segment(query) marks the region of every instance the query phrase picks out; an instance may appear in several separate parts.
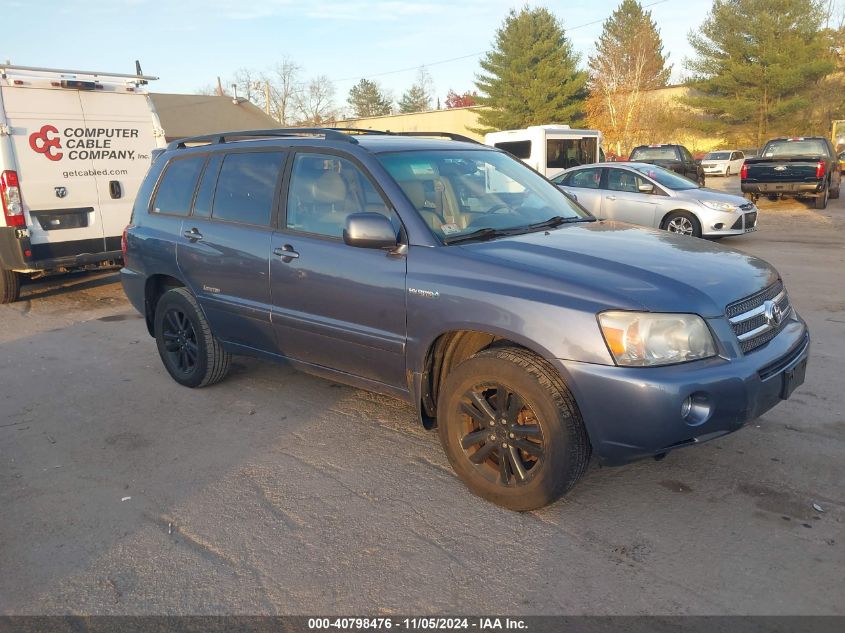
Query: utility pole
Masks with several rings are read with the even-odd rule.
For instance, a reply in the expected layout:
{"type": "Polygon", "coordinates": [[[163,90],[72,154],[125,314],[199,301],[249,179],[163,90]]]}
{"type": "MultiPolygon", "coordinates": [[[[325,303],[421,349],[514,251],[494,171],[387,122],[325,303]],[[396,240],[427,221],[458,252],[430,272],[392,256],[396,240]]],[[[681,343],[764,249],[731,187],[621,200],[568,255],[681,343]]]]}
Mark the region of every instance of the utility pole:
{"type": "Polygon", "coordinates": [[[223,96],[226,94],[225,93],[222,86],[221,78],[217,75],[217,95],[219,96],[223,96]]]}
{"type": "Polygon", "coordinates": [[[270,84],[269,80],[265,80],[265,111],[268,116],[270,115],[270,84]]]}

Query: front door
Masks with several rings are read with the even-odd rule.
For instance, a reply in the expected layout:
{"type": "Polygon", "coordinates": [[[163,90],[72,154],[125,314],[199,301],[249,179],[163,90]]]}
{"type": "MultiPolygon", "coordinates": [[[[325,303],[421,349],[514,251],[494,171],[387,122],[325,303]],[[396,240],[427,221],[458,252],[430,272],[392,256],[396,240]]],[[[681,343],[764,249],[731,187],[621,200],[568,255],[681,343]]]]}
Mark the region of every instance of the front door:
{"type": "Polygon", "coordinates": [[[275,351],[275,340],[270,323],[270,295],[269,262],[273,218],[285,156],[285,152],[277,151],[241,151],[212,155],[205,167],[194,201],[192,214],[183,221],[177,254],[178,264],[186,282],[202,306],[216,336],[225,341],[267,352],[275,351]]]}
{"type": "Polygon", "coordinates": [[[655,196],[659,194],[655,188],[653,193],[645,193],[640,191],[639,186],[646,183],[652,184],[644,178],[627,169],[613,168],[607,168],[607,182],[603,197],[601,216],[605,218],[645,226],[656,226],[656,207],[655,196]]]}
{"type": "Polygon", "coordinates": [[[272,237],[270,268],[272,300],[272,321],[280,353],[293,359],[338,370],[396,387],[407,388],[405,376],[406,315],[405,291],[406,259],[383,250],[352,247],[343,243],[342,234],[346,217],[352,213],[368,211],[382,213],[391,219],[399,235],[401,227],[398,218],[362,168],[350,159],[337,154],[302,152],[295,154],[290,171],[285,217],[279,230],[272,237]]]}

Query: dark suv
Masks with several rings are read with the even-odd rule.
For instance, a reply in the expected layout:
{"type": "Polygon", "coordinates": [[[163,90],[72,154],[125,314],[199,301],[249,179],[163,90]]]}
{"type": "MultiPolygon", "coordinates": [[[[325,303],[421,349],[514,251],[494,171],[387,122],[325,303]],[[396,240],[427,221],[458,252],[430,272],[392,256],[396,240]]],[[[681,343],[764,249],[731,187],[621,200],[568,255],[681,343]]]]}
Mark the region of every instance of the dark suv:
{"type": "Polygon", "coordinates": [[[561,497],[584,473],[591,453],[609,465],[654,455],[729,433],[768,410],[803,381],[809,346],[808,329],[792,307],[777,271],[761,260],[699,240],[596,219],[541,176],[504,152],[468,141],[372,132],[294,129],[220,135],[175,142],[157,156],[141,188],[124,241],[123,287],[133,304],[145,317],[167,371],[182,386],[204,387],[224,378],[233,353],[287,362],[320,376],[405,399],[416,407],[423,426],[436,427],[452,467],[475,493],[507,507],[525,511],[561,497]]]}
{"type": "Polygon", "coordinates": [[[635,147],[631,152],[629,159],[630,162],[650,163],[676,172],[703,187],[705,186],[705,173],[701,161],[697,161],[685,146],[673,144],[653,144],[635,147]]]}

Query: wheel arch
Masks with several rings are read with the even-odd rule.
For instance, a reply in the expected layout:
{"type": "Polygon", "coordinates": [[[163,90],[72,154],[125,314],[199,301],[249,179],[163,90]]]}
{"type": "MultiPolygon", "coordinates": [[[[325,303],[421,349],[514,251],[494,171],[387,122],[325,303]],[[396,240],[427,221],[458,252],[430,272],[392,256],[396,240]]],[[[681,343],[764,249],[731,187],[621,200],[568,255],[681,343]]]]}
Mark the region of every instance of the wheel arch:
{"type": "MultiPolygon", "coordinates": [[[[446,330],[433,337],[424,348],[425,352],[418,361],[411,375],[419,377],[411,392],[416,394],[416,400],[422,424],[428,429],[436,428],[436,410],[440,387],[450,371],[471,356],[482,350],[497,346],[519,347],[545,359],[551,358],[551,352],[517,334],[484,327],[466,326],[446,330]]],[[[567,375],[562,377],[565,383],[569,382],[567,375]]]]}
{"type": "Polygon", "coordinates": [[[144,315],[147,328],[150,335],[154,337],[154,322],[155,310],[159,300],[164,293],[173,288],[187,287],[180,279],[168,274],[153,274],[148,277],[145,282],[144,297],[144,315]]]}
{"type": "Polygon", "coordinates": [[[694,217],[699,223],[701,226],[701,220],[695,212],[689,209],[683,208],[675,208],[666,212],[661,219],[659,226],[660,229],[665,230],[668,223],[668,219],[672,214],[677,213],[683,213],[688,214],[694,217]]]}

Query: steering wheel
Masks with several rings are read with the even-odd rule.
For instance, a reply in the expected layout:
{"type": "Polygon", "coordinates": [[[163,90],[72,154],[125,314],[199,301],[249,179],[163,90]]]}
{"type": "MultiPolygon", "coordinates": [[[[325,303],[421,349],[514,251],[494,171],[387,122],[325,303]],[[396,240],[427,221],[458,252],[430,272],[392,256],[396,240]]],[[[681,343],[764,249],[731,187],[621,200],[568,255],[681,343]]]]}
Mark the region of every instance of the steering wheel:
{"type": "Polygon", "coordinates": [[[504,203],[497,203],[488,209],[484,214],[493,214],[500,210],[510,210],[510,206],[504,203]]]}

